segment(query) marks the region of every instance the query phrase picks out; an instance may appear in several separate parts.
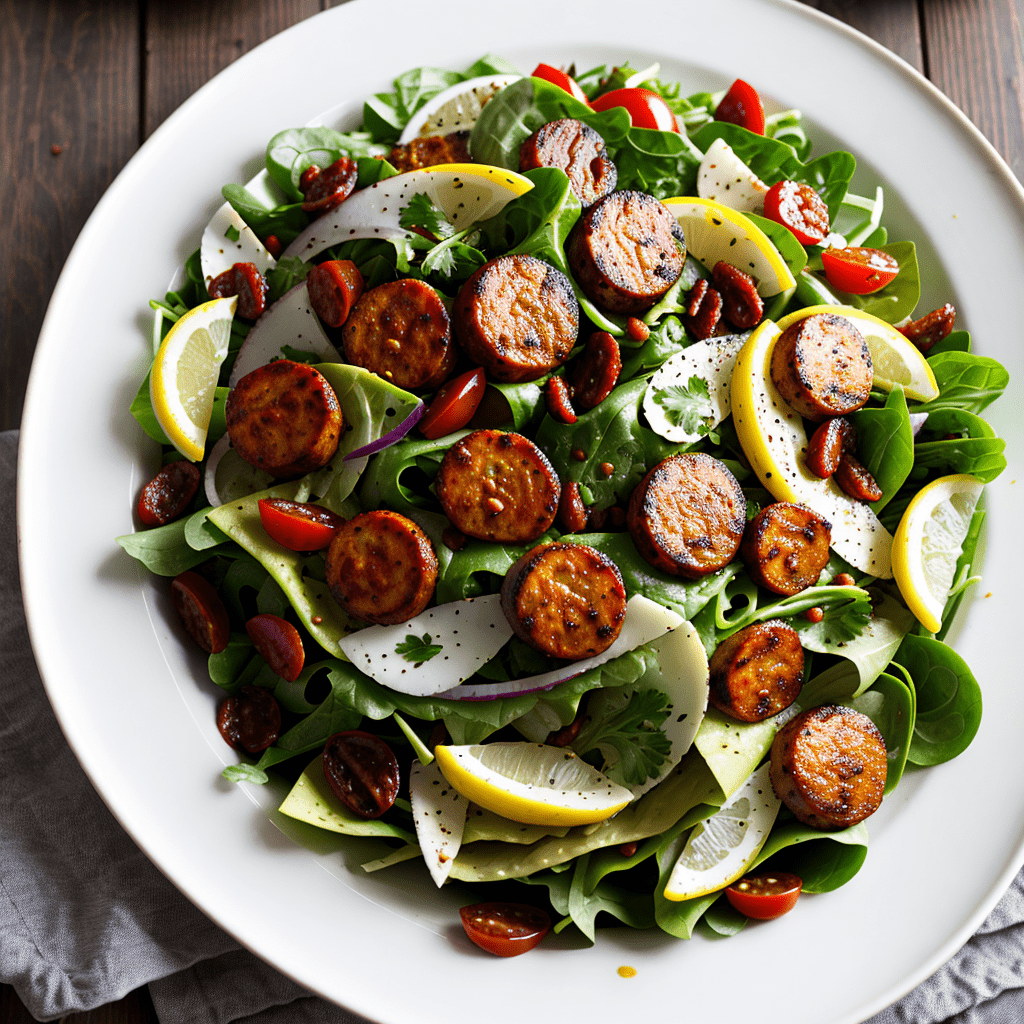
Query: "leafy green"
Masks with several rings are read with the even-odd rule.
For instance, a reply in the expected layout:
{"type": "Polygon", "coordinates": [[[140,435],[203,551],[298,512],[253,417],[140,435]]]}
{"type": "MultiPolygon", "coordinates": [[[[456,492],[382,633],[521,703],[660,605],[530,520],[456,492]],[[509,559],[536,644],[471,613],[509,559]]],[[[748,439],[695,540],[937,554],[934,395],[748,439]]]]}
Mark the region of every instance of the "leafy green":
{"type": "Polygon", "coordinates": [[[913,689],[896,674],[882,673],[869,689],[851,701],[852,706],[870,718],[878,728],[884,738],[888,761],[885,789],[886,794],[895,789],[902,775],[910,750],[915,727],[916,709],[916,695],[913,689]]]}
{"type": "Polygon", "coordinates": [[[682,427],[687,433],[697,435],[706,435],[710,430],[715,418],[715,408],[710,399],[707,381],[694,374],[686,384],[671,384],[654,392],[653,402],[663,408],[667,422],[674,427],[682,427]]]}
{"type": "Polygon", "coordinates": [[[964,473],[973,475],[987,483],[996,478],[1006,468],[1005,441],[995,435],[993,428],[977,415],[964,409],[949,406],[930,411],[914,448],[914,465],[943,473],[964,473]]]}
{"type": "Polygon", "coordinates": [[[294,202],[302,202],[303,195],[299,185],[303,172],[313,164],[323,168],[328,167],[344,155],[352,158],[388,156],[389,147],[377,144],[367,132],[342,133],[325,126],[285,129],[273,136],[266,148],[266,168],[276,185],[294,202]]]}
{"type": "Polygon", "coordinates": [[[424,633],[421,638],[409,633],[404,640],[395,646],[395,653],[400,655],[406,660],[413,662],[415,668],[419,668],[422,664],[439,654],[443,649],[442,645],[432,643],[432,636],[428,633],[424,633]]]}
{"type": "Polygon", "coordinates": [[[912,314],[920,298],[921,284],[915,244],[909,240],[874,246],[895,258],[899,264],[899,272],[891,283],[879,290],[863,296],[836,291],[840,304],[853,306],[893,324],[912,314]]]}
{"type": "Polygon", "coordinates": [[[264,240],[271,235],[276,235],[283,245],[289,245],[308,225],[308,215],[303,211],[301,202],[290,202],[270,209],[243,186],[233,183],[225,185],[222,189],[222,195],[255,233],[264,240]]]}
{"type": "Polygon", "coordinates": [[[888,396],[884,408],[867,407],[850,414],[848,418],[856,428],[858,439],[858,457],[874,478],[882,490],[882,498],[871,506],[876,514],[889,503],[906,480],[914,465],[916,454],[913,433],[903,389],[898,386],[888,396]]]}
{"type": "Polygon", "coordinates": [[[921,405],[917,411],[930,414],[940,409],[955,408],[978,414],[1003,393],[1009,381],[1009,373],[996,359],[959,351],[943,351],[929,357],[928,361],[940,390],[939,396],[931,402],[921,405]]]}
{"type": "Polygon", "coordinates": [[[206,561],[210,556],[210,550],[195,551],[188,543],[185,535],[187,520],[177,520],[166,525],[140,531],[116,538],[117,542],[128,554],[142,562],[150,571],[157,575],[173,577],[206,561]]]}

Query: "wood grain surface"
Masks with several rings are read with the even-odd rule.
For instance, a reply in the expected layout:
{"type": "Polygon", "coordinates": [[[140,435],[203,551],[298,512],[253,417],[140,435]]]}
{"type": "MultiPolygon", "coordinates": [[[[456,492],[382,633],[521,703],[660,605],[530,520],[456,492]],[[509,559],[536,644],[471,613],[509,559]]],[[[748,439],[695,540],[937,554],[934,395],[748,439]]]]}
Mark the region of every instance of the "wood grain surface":
{"type": "MultiPolygon", "coordinates": [[[[85,220],[122,166],[159,124],[208,79],[263,40],[332,4],[329,0],[95,0],[0,0],[0,223],[6,228],[0,276],[0,429],[18,427],[33,349],[56,279],[85,220]]],[[[867,34],[927,76],[965,112],[1007,160],[1018,179],[1024,175],[1024,116],[1021,101],[1023,0],[803,0],[808,5],[867,34]]],[[[158,1021],[144,989],[112,1005],[64,1017],[67,1024],[154,1024],[158,1021]]],[[[0,1024],[26,1024],[33,1020],[10,986],[0,986],[0,1024]]]]}

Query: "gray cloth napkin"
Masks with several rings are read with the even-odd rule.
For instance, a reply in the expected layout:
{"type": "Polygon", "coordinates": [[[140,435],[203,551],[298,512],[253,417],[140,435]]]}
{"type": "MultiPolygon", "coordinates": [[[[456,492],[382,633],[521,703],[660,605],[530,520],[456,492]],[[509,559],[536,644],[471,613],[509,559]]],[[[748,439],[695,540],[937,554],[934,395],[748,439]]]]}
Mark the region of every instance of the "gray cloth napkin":
{"type": "MultiPolygon", "coordinates": [[[[164,1024],[358,1024],[362,1019],[311,994],[244,950],[200,912],[159,873],[115,821],[93,789],[65,741],[42,688],[27,636],[17,568],[15,509],[16,432],[0,432],[0,693],[0,982],[11,984],[34,1017],[45,1021],[116,1000],[147,983],[158,1018],[164,1024]]],[[[976,935],[938,973],[867,1024],[1005,1024],[1024,1021],[1024,881],[1020,875],[976,935]]]]}

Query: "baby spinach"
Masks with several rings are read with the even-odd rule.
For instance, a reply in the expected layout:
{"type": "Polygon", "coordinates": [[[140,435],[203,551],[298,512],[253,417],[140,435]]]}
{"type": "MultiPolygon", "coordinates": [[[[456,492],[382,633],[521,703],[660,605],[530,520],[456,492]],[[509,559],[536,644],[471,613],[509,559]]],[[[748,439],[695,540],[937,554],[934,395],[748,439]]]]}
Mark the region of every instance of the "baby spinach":
{"type": "Polygon", "coordinates": [[[976,735],[982,715],[982,700],[980,687],[963,659],[947,645],[936,639],[911,634],[905,637],[894,658],[910,675],[916,692],[917,704],[916,722],[908,758],[915,765],[933,765],[946,762],[964,751],[976,735]]]}
{"type": "Polygon", "coordinates": [[[883,492],[883,497],[872,505],[876,514],[890,502],[906,480],[915,462],[914,437],[903,389],[898,386],[887,397],[885,407],[866,407],[847,416],[858,431],[857,453],[860,460],[872,475],[883,492]]]}
{"type": "Polygon", "coordinates": [[[745,214],[769,239],[781,255],[795,278],[803,271],[808,261],[807,251],[790,230],[785,226],[755,213],[749,212],[745,214]]]}
{"type": "Polygon", "coordinates": [[[343,155],[353,158],[388,156],[388,147],[376,144],[367,132],[343,133],[325,126],[285,129],[273,136],[266,149],[266,168],[272,179],[291,200],[301,202],[303,195],[299,185],[303,172],[313,164],[327,168],[343,155]]]}
{"type": "Polygon", "coordinates": [[[885,287],[868,295],[858,295],[842,292],[838,292],[840,303],[860,309],[892,324],[897,323],[913,313],[920,298],[920,277],[915,244],[908,240],[874,246],[895,258],[899,264],[899,274],[885,287]]]}
{"type": "Polygon", "coordinates": [[[955,408],[978,414],[1003,393],[1009,381],[1009,374],[999,362],[992,358],[959,351],[941,351],[927,358],[940,390],[939,397],[921,406],[918,411],[930,414],[940,409],[955,408]]]}
{"type": "Polygon", "coordinates": [[[902,776],[909,753],[915,726],[915,694],[912,688],[896,675],[882,672],[871,688],[852,700],[851,705],[872,720],[883,736],[888,757],[887,774],[884,792],[888,793],[895,789],[902,776]]]}
{"type": "Polygon", "coordinates": [[[915,464],[940,473],[964,473],[973,475],[987,483],[996,478],[1008,464],[1004,455],[1005,441],[995,435],[993,428],[977,415],[962,409],[947,407],[930,412],[914,449],[915,464]]]}
{"type": "Polygon", "coordinates": [[[305,229],[309,222],[309,217],[302,209],[301,202],[292,202],[273,208],[269,208],[243,186],[236,184],[226,184],[222,190],[222,195],[255,233],[264,240],[271,235],[276,235],[283,245],[287,246],[305,229]]]}

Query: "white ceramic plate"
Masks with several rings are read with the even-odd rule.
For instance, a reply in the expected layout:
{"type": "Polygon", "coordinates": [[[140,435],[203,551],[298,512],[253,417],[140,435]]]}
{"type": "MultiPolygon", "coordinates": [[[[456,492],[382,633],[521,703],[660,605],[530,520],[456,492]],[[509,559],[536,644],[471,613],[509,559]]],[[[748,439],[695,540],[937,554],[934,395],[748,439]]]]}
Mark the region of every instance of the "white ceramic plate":
{"type": "Polygon", "coordinates": [[[443,1024],[486,1016],[495,1024],[572,1018],[602,1024],[643,1017],[771,1024],[852,1024],[883,1008],[938,967],[977,927],[1021,862],[1024,774],[1019,769],[1019,681],[1005,667],[1016,655],[1020,546],[1014,529],[1020,469],[1022,350],[1013,303],[1022,292],[1024,209],[1020,187],[981,136],[937,91],[880,47],[803,7],[780,0],[638,0],[626,9],[610,0],[569,3],[523,0],[513,5],[358,0],[302,23],[242,58],[197,93],[153,135],[112,186],[81,234],[53,296],[33,366],[22,436],[19,519],[25,594],[35,650],[48,691],[73,748],[114,813],[150,857],[191,899],[242,942],[305,986],[387,1024],[443,1024]],[[1009,443],[1010,468],[990,487],[985,578],[961,617],[956,644],[983,683],[987,710],[972,748],[954,762],[909,776],[870,823],[872,847],[861,874],[837,893],[803,900],[792,915],[720,943],[604,930],[593,949],[561,936],[527,956],[504,962],[477,952],[461,938],[456,911],[464,889],[437,891],[413,864],[369,877],[347,865],[346,847],[325,840],[316,853],[288,838],[293,827],[267,809],[271,793],[220,781],[220,769],[233,758],[214,728],[215,698],[201,659],[191,656],[168,605],[166,582],[141,574],[112,539],[132,529],[132,503],[157,458],[126,411],[148,364],[148,298],[160,295],[219,203],[222,183],[247,180],[257,169],[268,137],[342,101],[356,118],[365,94],[386,88],[394,74],[423,63],[462,68],[487,51],[499,52],[528,71],[539,58],[554,64],[661,60],[664,75],[692,87],[724,88],[737,74],[754,83],[773,105],[801,107],[809,122],[859,156],[858,192],[884,178],[891,237],[916,237],[925,271],[922,311],[952,299],[978,350],[1001,358],[1012,372],[1011,392],[992,408],[991,420],[1009,443]],[[616,973],[620,964],[637,968],[628,981],[616,973]]]}

